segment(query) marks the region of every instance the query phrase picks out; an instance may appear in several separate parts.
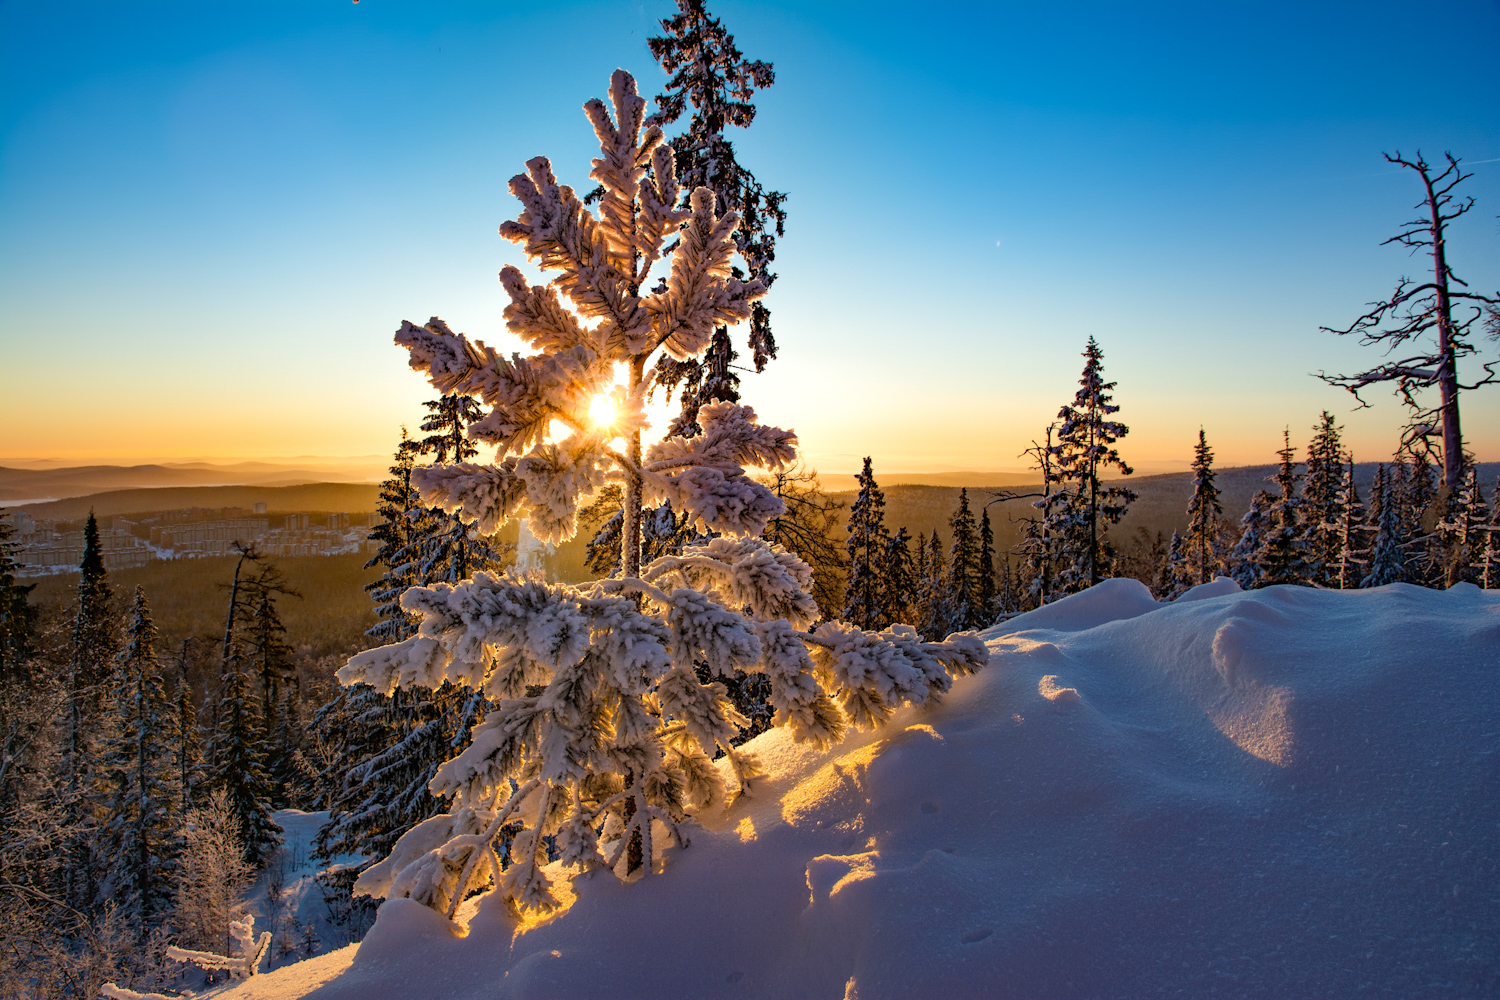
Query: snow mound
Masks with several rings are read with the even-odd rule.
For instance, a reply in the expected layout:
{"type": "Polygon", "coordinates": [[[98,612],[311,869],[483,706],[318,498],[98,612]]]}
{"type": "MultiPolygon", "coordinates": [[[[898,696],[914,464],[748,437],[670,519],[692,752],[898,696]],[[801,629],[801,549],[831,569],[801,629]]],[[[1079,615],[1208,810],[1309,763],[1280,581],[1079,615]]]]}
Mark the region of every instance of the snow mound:
{"type": "Polygon", "coordinates": [[[1500,990],[1500,921],[1495,920],[1500,785],[1500,593],[1461,585],[1443,593],[1404,585],[1345,593],[1282,586],[1158,606],[1138,583],[1113,580],[990,632],[990,668],[958,682],[941,707],[900,712],[886,728],[817,754],[774,731],[749,744],[770,772],[758,796],[708,820],[688,849],[671,853],[665,874],[625,886],[603,872],[581,877],[565,914],[519,929],[498,905],[473,908],[464,934],[414,903],[388,902],[347,970],[311,994],[318,998],[724,997],[883,997],[1496,995],[1500,990]]]}
{"type": "Polygon", "coordinates": [[[1176,603],[1219,597],[1243,592],[1241,586],[1234,580],[1227,577],[1219,576],[1208,582],[1191,587],[1176,599],[1176,603]]]}
{"type": "Polygon", "coordinates": [[[1131,618],[1153,611],[1161,607],[1144,584],[1132,578],[1119,578],[1104,581],[1089,589],[1020,615],[980,633],[980,637],[988,639],[998,635],[1033,629],[1046,629],[1064,632],[1082,631],[1108,622],[1131,618]]]}

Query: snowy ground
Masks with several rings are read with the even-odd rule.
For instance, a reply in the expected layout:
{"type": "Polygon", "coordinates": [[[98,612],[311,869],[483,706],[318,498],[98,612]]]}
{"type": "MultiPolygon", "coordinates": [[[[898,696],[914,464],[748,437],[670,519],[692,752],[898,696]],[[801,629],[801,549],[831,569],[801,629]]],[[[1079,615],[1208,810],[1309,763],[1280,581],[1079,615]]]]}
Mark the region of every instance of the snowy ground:
{"type": "Polygon", "coordinates": [[[1403,585],[1345,593],[1278,586],[1248,594],[1218,591],[1161,607],[1134,581],[1113,581],[988,632],[990,669],[959,682],[941,708],[901,713],[884,731],[854,737],[828,754],[812,754],[775,731],[752,743],[772,777],[757,796],[708,821],[687,850],[671,853],[665,874],[627,886],[600,872],[577,880],[578,897],[565,914],[519,933],[496,907],[480,907],[463,935],[409,900],[388,902],[364,943],[252,981],[224,995],[240,1000],[379,998],[665,997],[1257,996],[1261,997],[1500,995],[1500,697],[1500,594],[1464,585],[1442,593],[1403,585]]]}

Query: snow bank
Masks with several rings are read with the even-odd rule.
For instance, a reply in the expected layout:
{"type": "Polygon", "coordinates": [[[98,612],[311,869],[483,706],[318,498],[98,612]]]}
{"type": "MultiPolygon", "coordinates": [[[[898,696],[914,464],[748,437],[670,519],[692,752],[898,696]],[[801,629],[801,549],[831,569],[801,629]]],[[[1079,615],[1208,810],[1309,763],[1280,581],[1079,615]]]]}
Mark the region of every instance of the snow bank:
{"type": "Polygon", "coordinates": [[[760,795],[711,820],[687,850],[671,853],[666,873],[627,887],[604,873],[580,878],[568,912],[518,933],[499,907],[479,906],[461,936],[435,914],[405,900],[388,903],[346,971],[311,994],[321,1000],[375,997],[883,997],[1495,995],[1500,989],[1498,904],[1500,594],[1464,585],[1442,593],[1404,585],[1348,593],[1278,587],[1158,605],[1133,581],[1112,581],[990,632],[991,668],[958,682],[942,707],[901,712],[888,727],[817,755],[773,731],[751,744],[771,773],[760,795]]]}

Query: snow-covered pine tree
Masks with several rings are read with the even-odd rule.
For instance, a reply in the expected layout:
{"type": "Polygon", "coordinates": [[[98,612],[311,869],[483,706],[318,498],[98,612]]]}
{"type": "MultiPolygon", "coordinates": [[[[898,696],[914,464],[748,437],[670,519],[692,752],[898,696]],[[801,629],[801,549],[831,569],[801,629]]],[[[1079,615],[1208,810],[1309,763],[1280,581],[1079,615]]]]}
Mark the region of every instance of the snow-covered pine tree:
{"type": "Polygon", "coordinates": [[[1492,492],[1492,499],[1489,517],[1484,528],[1485,540],[1483,548],[1482,563],[1479,570],[1479,585],[1485,589],[1495,589],[1500,586],[1500,477],[1498,477],[1492,492]]]}
{"type": "Polygon", "coordinates": [[[1355,589],[1369,566],[1369,526],[1355,479],[1355,466],[1351,456],[1338,493],[1339,516],[1338,553],[1330,585],[1341,589],[1355,589]]]}
{"type": "Polygon", "coordinates": [[[982,508],[979,535],[979,607],[981,615],[978,627],[986,627],[993,622],[998,612],[995,607],[995,601],[998,591],[994,561],[995,556],[993,531],[986,504],[982,508]]]}
{"type": "MultiPolygon", "coordinates": [[[[911,623],[919,619],[917,610],[919,586],[922,578],[918,563],[914,561],[909,533],[903,525],[887,537],[880,567],[880,579],[882,591],[881,605],[887,610],[893,623],[911,623]]],[[[919,551],[923,542],[919,539],[918,543],[919,551]]]]}
{"type": "Polygon", "coordinates": [[[1341,511],[1340,495],[1343,484],[1343,456],[1340,431],[1332,414],[1323,410],[1307,448],[1306,471],[1299,514],[1302,526],[1307,581],[1319,586],[1330,587],[1336,584],[1336,566],[1339,560],[1341,511]]]}
{"type": "Polygon", "coordinates": [[[1263,569],[1262,585],[1301,584],[1308,582],[1309,565],[1303,520],[1302,499],[1298,494],[1298,483],[1301,477],[1296,471],[1295,452],[1289,442],[1289,431],[1284,430],[1284,448],[1278,451],[1281,460],[1277,473],[1270,479],[1279,487],[1279,493],[1273,495],[1267,513],[1268,524],[1261,549],[1257,558],[1263,569]]]}
{"type": "Polygon", "coordinates": [[[1221,566],[1217,545],[1222,532],[1222,505],[1219,498],[1221,491],[1216,487],[1213,465],[1213,450],[1207,445],[1205,431],[1201,427],[1191,467],[1194,475],[1194,490],[1187,509],[1189,523],[1182,547],[1195,584],[1207,583],[1214,578],[1221,566]]]}
{"type": "Polygon", "coordinates": [[[744,321],[765,286],[730,276],[737,216],[715,212],[713,191],[698,187],[682,210],[673,156],[658,128],[643,126],[645,105],[630,74],[617,70],[610,85],[614,115],[597,99],[584,105],[602,147],[591,174],[604,188],[597,218],[539,156],[510,185],[525,211],[500,231],[556,277],[549,286],[529,286],[514,266],[503,269],[507,326],[537,353],[507,358],[433,320],[423,327],[404,322],[395,339],[441,393],[476,397],[490,410],[469,435],[496,448],[495,461],[416,468],[412,479],[426,502],[462,512],[486,532],[519,515],[542,541],[563,541],[576,531],[579,497],[623,480],[622,575],[581,589],[479,573],[473,579],[410,589],[401,607],[423,617],[416,636],[356,656],[338,673],[342,684],[370,683],[382,691],[456,683],[499,699],[461,754],[441,767],[430,788],[453,799],[450,813],[424,821],[397,841],[389,857],[362,873],[356,892],[414,898],[451,916],[471,890],[490,884],[518,907],[545,909],[556,905],[544,864],[551,835],[562,861],[629,874],[657,869],[657,830],[676,840],[691,810],[726,794],[708,754],[722,749],[743,792],[756,768],[731,742],[742,719],[727,702],[723,685],[701,683],[693,668],[701,661],[717,676],[761,670],[769,675],[778,719],[799,737],[827,744],[847,725],[875,726],[902,704],[918,704],[985,660],[984,646],[970,635],[930,644],[901,626],[876,634],[833,621],[804,632],[818,615],[805,562],[757,537],[783,507],[768,488],[745,475],[745,464],[774,469],[795,461],[795,435],[757,423],[753,410],[720,401],[699,410],[700,433],[642,448],[648,363],[661,350],[680,360],[700,356],[716,327],[744,321]],[[719,535],[642,567],[640,549],[642,504],[663,499],[719,535]],[[615,405],[612,419],[598,419],[595,402],[603,394],[615,405]],[[652,269],[661,261],[669,272],[652,286],[652,269]],[[628,381],[613,386],[618,363],[628,381]],[[510,866],[497,851],[508,841],[510,866]]]}
{"type": "Polygon", "coordinates": [[[927,554],[920,594],[920,619],[918,630],[925,636],[946,634],[946,627],[952,618],[946,590],[947,570],[943,546],[935,528],[927,545],[927,554]]]}
{"type": "Polygon", "coordinates": [[[1231,553],[1231,575],[1245,591],[1265,585],[1265,566],[1261,560],[1268,533],[1274,529],[1268,512],[1273,502],[1271,495],[1264,490],[1258,490],[1254,496],[1240,524],[1240,536],[1231,553]]]}
{"type": "Polygon", "coordinates": [[[948,622],[943,634],[985,627],[984,604],[980,597],[979,545],[974,517],[964,487],[961,492],[958,506],[949,522],[953,538],[949,555],[949,566],[944,587],[947,597],[948,622]]]}
{"type": "Polygon", "coordinates": [[[179,779],[173,752],[173,711],[163,684],[156,648],[158,636],[143,589],[138,586],[126,621],[124,646],[116,661],[114,698],[116,710],[112,731],[102,753],[102,771],[110,798],[101,847],[108,866],[108,897],[128,924],[144,937],[171,909],[171,875],[178,850],[176,812],[180,802],[179,779]]]}
{"type": "Polygon", "coordinates": [[[1137,495],[1124,487],[1102,485],[1100,472],[1111,467],[1127,476],[1133,473],[1114,444],[1128,434],[1128,426],[1109,417],[1121,408],[1113,403],[1111,392],[1117,383],[1102,381],[1102,352],[1094,338],[1090,337],[1083,354],[1086,361],[1073,402],[1060,409],[1056,443],[1050,448],[1058,482],[1064,487],[1047,499],[1049,533],[1056,539],[1055,591],[1059,594],[1073,593],[1095,585],[1111,573],[1116,552],[1107,537],[1107,528],[1119,522],[1137,495]]]}
{"type": "Polygon", "coordinates": [[[857,477],[859,491],[850,509],[846,547],[849,567],[847,587],[840,618],[866,630],[878,630],[892,623],[889,611],[882,603],[883,592],[880,569],[889,535],[884,525],[884,496],[873,475],[871,457],[865,456],[861,473],[857,477]]]}
{"type": "Polygon", "coordinates": [[[35,623],[36,612],[29,602],[29,596],[35,585],[18,584],[16,573],[21,568],[17,558],[19,546],[15,539],[15,528],[12,519],[0,516],[0,685],[25,681],[25,668],[29,655],[35,623]]]}
{"type": "Polygon", "coordinates": [[[1426,450],[1418,447],[1413,452],[1401,494],[1401,519],[1409,582],[1432,587],[1441,585],[1442,571],[1442,554],[1440,542],[1433,529],[1441,513],[1437,510],[1438,490],[1436,472],[1426,450]]]}
{"type": "Polygon", "coordinates": [[[1459,485],[1442,493],[1442,515],[1435,528],[1435,543],[1443,562],[1443,584],[1448,587],[1460,582],[1475,582],[1480,574],[1484,544],[1484,527],[1489,513],[1479,485],[1475,466],[1469,461],[1465,465],[1459,485]]]}
{"type": "MultiPolygon", "coordinates": [[[[678,121],[691,106],[692,116],[686,131],[670,139],[683,208],[688,210],[691,193],[701,186],[714,192],[716,214],[734,213],[739,217],[732,239],[745,269],[731,268],[733,278],[757,281],[768,290],[777,278],[770,268],[775,256],[775,240],[784,234],[786,194],[765,190],[752,173],[738,163],[732,143],[725,136],[726,127],[749,128],[756,114],[752,94],[775,83],[772,64],[746,60],[720,21],[709,16],[703,0],[677,0],[678,14],[660,21],[665,34],[647,39],[651,51],[669,77],[665,92],[657,96],[657,109],[644,124],[661,128],[678,121]]],[[[736,356],[725,324],[715,326],[705,357],[661,358],[657,366],[657,383],[668,390],[680,383],[682,409],[671,430],[675,436],[695,436],[698,410],[708,402],[739,402],[739,379],[732,364],[736,356]]],[[[750,304],[748,341],[756,373],[778,354],[767,307],[757,299],[750,304]]]]}
{"type": "Polygon", "coordinates": [[[1184,542],[1178,532],[1174,531],[1167,547],[1166,557],[1163,561],[1159,586],[1154,589],[1161,600],[1174,600],[1179,597],[1194,585],[1194,568],[1191,564],[1184,542]]]}
{"type": "Polygon", "coordinates": [[[1360,581],[1360,588],[1378,587],[1391,583],[1406,581],[1406,556],[1402,542],[1401,516],[1402,512],[1401,496],[1388,481],[1384,465],[1378,465],[1371,493],[1371,519],[1375,527],[1375,532],[1371,545],[1367,574],[1360,581]]]}

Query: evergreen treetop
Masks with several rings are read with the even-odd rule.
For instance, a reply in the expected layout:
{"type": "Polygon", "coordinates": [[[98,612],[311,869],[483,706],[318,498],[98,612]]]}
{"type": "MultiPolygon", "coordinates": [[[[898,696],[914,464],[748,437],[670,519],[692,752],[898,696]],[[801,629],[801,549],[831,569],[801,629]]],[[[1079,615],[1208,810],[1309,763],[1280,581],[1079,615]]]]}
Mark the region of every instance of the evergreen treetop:
{"type": "MultiPolygon", "coordinates": [[[[685,208],[691,192],[702,186],[714,192],[716,212],[737,214],[733,243],[747,271],[735,274],[770,288],[777,277],[769,268],[774,260],[776,239],[784,234],[786,194],[768,190],[740,163],[725,133],[728,128],[748,128],[755,118],[754,92],[774,84],[774,70],[769,62],[746,60],[721,22],[709,15],[702,0],[677,0],[678,13],[661,21],[664,34],[648,39],[650,50],[669,77],[664,92],[656,96],[657,110],[645,120],[647,126],[663,127],[675,123],[692,108],[691,119],[685,131],[669,139],[685,208]]],[[[731,363],[736,356],[723,324],[715,329],[706,358],[664,359],[658,366],[660,383],[668,388],[681,382],[683,411],[674,428],[687,437],[696,433],[698,408],[711,401],[738,402],[738,378],[731,363]]],[[[767,307],[758,300],[749,307],[749,345],[757,373],[778,353],[767,307]]]]}

